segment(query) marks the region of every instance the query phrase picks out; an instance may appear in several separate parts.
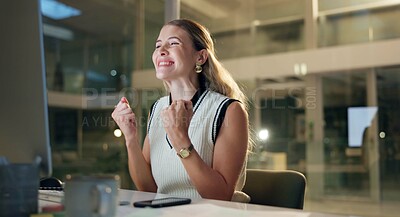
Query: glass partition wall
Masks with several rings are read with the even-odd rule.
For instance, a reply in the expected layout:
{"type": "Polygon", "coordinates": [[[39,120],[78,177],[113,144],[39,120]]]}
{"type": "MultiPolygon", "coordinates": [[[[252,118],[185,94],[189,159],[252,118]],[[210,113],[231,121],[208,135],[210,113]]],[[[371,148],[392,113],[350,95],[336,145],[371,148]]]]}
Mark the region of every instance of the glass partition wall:
{"type": "Polygon", "coordinates": [[[333,46],[357,43],[363,43],[367,42],[399,38],[400,34],[400,26],[395,24],[400,16],[400,7],[396,1],[374,0],[363,0],[341,1],[319,0],[319,21],[318,19],[319,38],[318,43],[319,47],[333,46]]]}
{"type": "Polygon", "coordinates": [[[251,153],[248,168],[273,169],[291,169],[306,173],[305,163],[306,161],[306,155],[305,150],[306,146],[305,129],[305,94],[306,90],[304,81],[299,79],[291,82],[291,78],[287,78],[281,83],[276,83],[276,81],[262,80],[257,81],[257,88],[253,90],[251,96],[254,103],[255,114],[253,115],[256,147],[252,154],[251,153]]]}
{"type": "MultiPolygon", "coordinates": [[[[299,171],[306,175],[309,185],[306,206],[309,210],[327,211],[345,214],[368,214],[361,210],[347,211],[340,210],[346,205],[340,202],[328,208],[315,201],[319,200],[350,201],[362,204],[391,203],[399,201],[400,190],[396,187],[399,181],[400,171],[398,128],[399,118],[399,89],[400,67],[395,65],[389,67],[371,68],[324,73],[317,75],[308,75],[293,82],[285,78],[278,79],[282,82],[277,84],[275,79],[259,80],[253,92],[252,98],[256,108],[254,124],[257,128],[257,146],[250,158],[248,166],[252,168],[273,169],[291,169],[299,171]],[[317,113],[318,108],[312,106],[313,102],[321,104],[321,119],[314,121],[309,120],[307,115],[317,113]],[[318,137],[314,128],[319,125],[323,126],[321,139],[314,143],[310,137],[318,137]],[[314,84],[307,80],[318,80],[314,84]],[[316,96],[321,93],[321,100],[316,96]]],[[[380,205],[369,210],[374,215],[385,216],[384,208],[380,205]]],[[[386,216],[391,216],[390,211],[386,216]]]]}
{"type": "MultiPolygon", "coordinates": [[[[129,177],[126,160],[126,149],[122,138],[110,115],[115,104],[121,96],[127,96],[131,101],[131,105],[137,105],[138,97],[142,92],[131,87],[132,71],[139,69],[152,67],[151,56],[154,46],[154,42],[160,28],[164,22],[164,2],[156,0],[138,1],[116,1],[100,0],[78,1],[63,0],[55,1],[41,0],[43,16],[43,26],[47,81],[49,93],[49,106],[54,167],[54,175],[62,179],[69,173],[119,173],[122,181],[121,186],[127,188],[135,188],[129,177]],[[51,16],[52,6],[56,3],[59,8],[67,8],[62,11],[58,11],[59,15],[63,12],[76,11],[69,16],[55,17],[51,16]]],[[[139,112],[140,108],[135,107],[139,112]]]]}
{"type": "Polygon", "coordinates": [[[376,119],[376,114],[378,109],[376,105],[368,105],[367,100],[367,76],[368,72],[359,72],[355,71],[350,73],[334,73],[322,76],[322,80],[324,109],[324,141],[323,139],[325,172],[324,177],[324,191],[327,195],[331,195],[355,197],[369,197],[371,184],[369,174],[369,164],[368,160],[374,159],[369,156],[367,145],[367,137],[373,137],[375,128],[373,119],[376,119]]]}
{"type": "Polygon", "coordinates": [[[399,66],[375,68],[331,73],[322,76],[324,119],[324,138],[323,142],[324,150],[324,194],[336,198],[343,198],[360,200],[365,199],[372,201],[398,201],[400,193],[394,184],[399,182],[399,143],[398,139],[399,105],[399,86],[400,70],[399,66]]]}
{"type": "Polygon", "coordinates": [[[215,5],[208,7],[203,6],[204,1],[199,1],[183,0],[181,6],[181,15],[198,21],[207,26],[212,33],[215,40],[219,58],[225,59],[252,56],[299,50],[304,48],[304,2],[293,0],[273,1],[253,0],[244,2],[237,0],[229,1],[225,0],[219,1],[215,1],[215,5]]]}
{"type": "Polygon", "coordinates": [[[400,112],[400,65],[396,66],[379,68],[375,69],[376,75],[377,103],[379,108],[377,113],[378,121],[377,139],[378,143],[379,157],[378,159],[380,172],[380,179],[382,194],[381,198],[384,200],[393,201],[400,201],[400,194],[398,184],[400,181],[400,112]]]}
{"type": "MultiPolygon", "coordinates": [[[[45,47],[48,85],[49,91],[62,91],[68,93],[81,94],[85,88],[92,88],[100,93],[102,89],[107,88],[114,92],[130,86],[132,70],[152,67],[151,55],[158,32],[164,22],[164,5],[162,1],[152,0],[142,1],[115,1],[99,0],[79,1],[64,0],[60,1],[53,1],[79,11],[79,14],[59,19],[43,15],[45,47]]],[[[43,10],[51,10],[45,4],[50,0],[41,0],[43,10]]]]}

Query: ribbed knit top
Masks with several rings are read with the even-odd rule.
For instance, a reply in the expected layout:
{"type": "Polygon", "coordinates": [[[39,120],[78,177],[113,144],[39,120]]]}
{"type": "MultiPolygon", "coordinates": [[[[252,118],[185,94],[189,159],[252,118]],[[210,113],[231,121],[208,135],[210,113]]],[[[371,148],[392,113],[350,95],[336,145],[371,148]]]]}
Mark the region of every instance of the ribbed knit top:
{"type": "MultiPolygon", "coordinates": [[[[161,119],[161,111],[171,104],[170,96],[165,96],[156,101],[152,108],[148,125],[148,137],[150,145],[150,154],[152,173],[158,188],[158,192],[182,197],[199,198],[201,197],[192,183],[180,159],[175,150],[170,143],[161,119]]],[[[214,144],[227,107],[233,100],[221,94],[208,90],[204,90],[196,93],[192,100],[193,106],[193,115],[189,126],[188,133],[190,139],[195,149],[206,164],[211,167],[213,162],[214,144]]],[[[242,172],[235,190],[239,191],[243,188],[245,177],[245,165],[243,165],[242,172]]]]}

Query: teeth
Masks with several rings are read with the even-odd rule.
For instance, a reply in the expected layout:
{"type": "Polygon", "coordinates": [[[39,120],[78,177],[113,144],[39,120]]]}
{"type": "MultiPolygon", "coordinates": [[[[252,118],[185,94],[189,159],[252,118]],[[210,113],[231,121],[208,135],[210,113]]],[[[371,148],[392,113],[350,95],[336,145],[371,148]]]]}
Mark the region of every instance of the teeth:
{"type": "Polygon", "coordinates": [[[159,66],[163,66],[172,65],[172,62],[161,62],[160,61],[159,66]]]}

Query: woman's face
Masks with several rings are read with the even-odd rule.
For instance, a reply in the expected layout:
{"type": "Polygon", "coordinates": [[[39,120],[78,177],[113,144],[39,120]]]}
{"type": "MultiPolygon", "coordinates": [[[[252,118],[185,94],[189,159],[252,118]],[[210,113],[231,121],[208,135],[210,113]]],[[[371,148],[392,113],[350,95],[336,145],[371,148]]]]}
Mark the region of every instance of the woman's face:
{"type": "Polygon", "coordinates": [[[192,40],[190,38],[187,32],[179,27],[171,25],[165,25],[161,30],[155,46],[156,47],[153,53],[152,58],[156,71],[156,77],[165,81],[170,81],[174,79],[184,78],[188,78],[191,76],[195,76],[194,70],[196,61],[199,57],[199,52],[194,49],[192,40]]]}

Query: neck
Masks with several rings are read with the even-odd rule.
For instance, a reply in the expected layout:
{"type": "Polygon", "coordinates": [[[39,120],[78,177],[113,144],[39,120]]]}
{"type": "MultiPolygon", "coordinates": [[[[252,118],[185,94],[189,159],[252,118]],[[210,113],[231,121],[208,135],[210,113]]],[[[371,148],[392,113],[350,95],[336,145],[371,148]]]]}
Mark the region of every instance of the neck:
{"type": "Polygon", "coordinates": [[[191,100],[194,94],[195,94],[199,87],[199,84],[196,76],[192,79],[188,79],[190,80],[184,79],[178,79],[170,81],[166,81],[166,83],[168,87],[171,94],[172,100],[191,100]]]}
{"type": "Polygon", "coordinates": [[[171,94],[172,100],[184,100],[188,101],[191,100],[195,93],[196,93],[197,89],[197,88],[192,87],[194,88],[170,88],[170,92],[171,94]]]}

